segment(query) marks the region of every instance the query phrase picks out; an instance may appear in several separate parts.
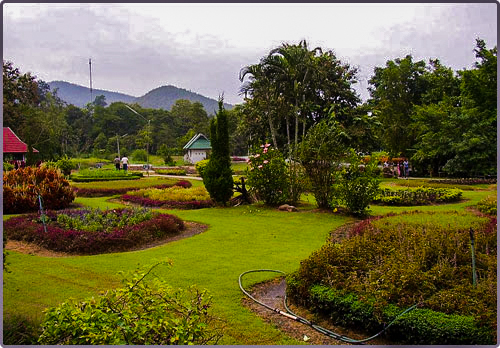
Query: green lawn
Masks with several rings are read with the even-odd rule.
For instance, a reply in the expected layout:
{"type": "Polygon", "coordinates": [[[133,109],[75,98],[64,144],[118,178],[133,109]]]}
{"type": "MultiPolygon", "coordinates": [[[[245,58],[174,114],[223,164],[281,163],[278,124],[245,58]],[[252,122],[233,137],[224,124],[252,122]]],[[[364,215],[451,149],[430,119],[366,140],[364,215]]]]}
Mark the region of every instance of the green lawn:
{"type": "MultiPolygon", "coordinates": [[[[238,277],[242,272],[252,269],[268,268],[291,272],[297,269],[300,262],[323,245],[329,232],[352,219],[335,214],[315,212],[307,202],[314,202],[311,196],[303,195],[304,204],[299,213],[280,212],[274,209],[266,208],[259,204],[232,208],[213,208],[197,210],[184,210],[168,211],[188,221],[196,221],[209,225],[209,229],[201,234],[147,250],[90,256],[52,258],[9,252],[8,259],[10,273],[4,273],[4,315],[21,314],[36,321],[41,319],[43,308],[57,305],[70,297],[80,299],[97,295],[100,291],[119,286],[118,271],[131,271],[139,265],[148,265],[165,258],[173,259],[173,267],[160,269],[155,273],[172,285],[184,288],[194,284],[209,291],[213,298],[215,313],[226,321],[222,344],[249,345],[300,344],[265,322],[241,305],[242,294],[238,286],[238,277]]],[[[468,205],[474,204],[492,191],[466,191],[463,196],[469,201],[446,205],[413,207],[390,207],[372,206],[372,214],[384,214],[391,211],[414,210],[462,210],[468,205]]],[[[104,198],[79,198],[75,201],[90,207],[113,208],[121,205],[109,202],[104,198]]],[[[247,286],[277,275],[260,273],[247,276],[247,286]]],[[[192,180],[193,184],[200,186],[203,182],[192,180]]]]}

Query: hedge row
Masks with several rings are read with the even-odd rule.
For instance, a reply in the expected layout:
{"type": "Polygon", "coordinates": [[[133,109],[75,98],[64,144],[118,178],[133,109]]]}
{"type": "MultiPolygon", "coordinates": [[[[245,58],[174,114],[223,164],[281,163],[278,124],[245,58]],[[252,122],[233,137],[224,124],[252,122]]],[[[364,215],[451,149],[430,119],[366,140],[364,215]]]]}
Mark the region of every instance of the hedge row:
{"type": "Polygon", "coordinates": [[[106,181],[127,180],[135,180],[139,179],[143,176],[142,175],[138,175],[134,174],[134,175],[127,176],[111,177],[94,177],[84,176],[72,175],[71,174],[70,179],[75,182],[85,182],[106,181]]]}
{"type": "Polygon", "coordinates": [[[415,188],[399,189],[395,190],[386,188],[382,190],[373,202],[385,205],[407,206],[420,205],[424,205],[434,203],[440,203],[455,202],[460,200],[462,196],[462,191],[458,189],[439,188],[421,187],[415,188]]]}
{"type": "MultiPolygon", "coordinates": [[[[126,192],[143,189],[142,187],[138,187],[134,188],[135,187],[115,188],[83,188],[73,187],[73,189],[79,197],[100,197],[125,194],[126,192]]],[[[174,184],[163,184],[151,186],[151,188],[155,188],[162,189],[169,188],[174,186],[178,186],[186,188],[189,188],[193,185],[188,181],[181,180],[174,184]]]]}
{"type": "MultiPolygon", "coordinates": [[[[451,344],[455,345],[472,344],[482,344],[487,345],[495,343],[495,337],[493,337],[489,328],[481,326],[472,316],[446,314],[423,308],[417,308],[399,317],[387,330],[384,335],[393,341],[404,344],[451,344]]],[[[355,295],[319,285],[314,285],[309,290],[309,296],[305,304],[318,314],[325,316],[337,325],[362,327],[369,332],[379,332],[397,317],[404,309],[390,304],[381,309],[376,307],[372,300],[361,300],[355,295]]],[[[293,301],[296,288],[300,283],[294,274],[287,276],[288,289],[287,294],[293,301]]]]}

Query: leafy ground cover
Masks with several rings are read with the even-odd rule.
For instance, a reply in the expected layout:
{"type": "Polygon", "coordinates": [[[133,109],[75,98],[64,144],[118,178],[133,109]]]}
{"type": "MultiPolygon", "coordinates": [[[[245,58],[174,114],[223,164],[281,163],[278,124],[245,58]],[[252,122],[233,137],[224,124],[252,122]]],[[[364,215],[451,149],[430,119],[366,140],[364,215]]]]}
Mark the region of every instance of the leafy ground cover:
{"type": "Polygon", "coordinates": [[[72,181],[79,182],[106,181],[113,180],[134,180],[138,179],[142,177],[142,173],[118,170],[100,169],[83,169],[69,176],[72,181]]]}
{"type": "Polygon", "coordinates": [[[128,192],[127,194],[121,196],[121,199],[125,201],[151,207],[162,207],[196,209],[204,208],[213,206],[213,203],[208,193],[204,187],[199,187],[187,188],[179,186],[174,186],[172,187],[163,189],[151,188],[128,192]]]}
{"type": "Polygon", "coordinates": [[[186,175],[186,170],[184,169],[177,169],[173,168],[175,169],[156,169],[155,172],[156,174],[165,175],[178,175],[182,176],[186,175]]]}
{"type": "MultiPolygon", "coordinates": [[[[107,290],[120,287],[118,272],[134,270],[138,264],[149,264],[153,261],[170,257],[173,261],[173,268],[165,270],[159,270],[155,273],[173,287],[186,288],[195,284],[201,289],[207,289],[213,297],[213,313],[225,322],[221,344],[299,344],[276,327],[265,323],[241,305],[242,295],[237,285],[238,275],[250,269],[267,268],[277,269],[290,273],[298,269],[301,261],[310,256],[312,252],[321,248],[330,232],[351,219],[337,213],[319,212],[314,208],[314,197],[304,194],[299,213],[280,212],[257,204],[232,208],[217,208],[194,210],[170,210],[161,212],[171,213],[186,221],[195,221],[211,226],[205,233],[150,249],[131,252],[74,257],[39,257],[10,251],[7,257],[9,273],[4,273],[4,311],[5,321],[11,329],[17,321],[26,327],[40,322],[45,308],[56,306],[70,298],[81,300],[107,290]],[[17,317],[14,322],[10,319],[17,317]]],[[[470,206],[474,206],[487,195],[491,195],[492,191],[465,191],[462,202],[437,206],[405,207],[372,206],[372,215],[383,215],[390,212],[413,211],[463,211],[470,206]]],[[[90,207],[112,209],[122,207],[119,203],[108,201],[106,197],[93,198],[77,197],[75,202],[90,207]]],[[[273,278],[274,274],[257,274],[248,279],[246,287],[273,278]]],[[[193,187],[202,185],[201,181],[191,180],[193,187]]],[[[156,177],[137,181],[157,181],[156,177]]]]}
{"type": "Polygon", "coordinates": [[[31,214],[14,217],[4,222],[4,232],[8,239],[31,242],[51,250],[71,253],[90,254],[96,254],[104,252],[128,250],[182,231],[185,227],[181,219],[169,214],[162,214],[143,209],[116,209],[102,211],[98,209],[80,209],[76,210],[48,211],[45,216],[41,217],[37,214],[31,214]]]}

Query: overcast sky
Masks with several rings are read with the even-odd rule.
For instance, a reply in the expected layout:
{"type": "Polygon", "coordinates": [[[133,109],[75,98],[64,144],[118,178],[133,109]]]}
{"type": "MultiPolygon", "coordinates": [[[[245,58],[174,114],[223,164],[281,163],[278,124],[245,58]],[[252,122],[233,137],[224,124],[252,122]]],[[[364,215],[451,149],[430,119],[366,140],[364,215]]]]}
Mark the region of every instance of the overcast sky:
{"type": "Polygon", "coordinates": [[[340,59],[359,68],[359,83],[356,89],[365,100],[368,95],[366,88],[375,66],[384,66],[387,60],[412,54],[415,59],[439,58],[444,64],[456,70],[471,68],[474,62],[475,38],[483,38],[489,49],[497,44],[497,5],[493,3],[432,4],[175,4],[7,4],[3,3],[3,59],[11,61],[24,72],[29,71],[45,81],[63,80],[85,86],[89,85],[89,58],[92,59],[93,88],[111,90],[140,97],[154,88],[169,84],[190,90],[215,99],[223,92],[227,103],[240,103],[243,99],[237,94],[241,84],[238,78],[241,67],[256,63],[273,48],[284,42],[296,43],[305,38],[311,48],[319,46],[326,50],[333,50],[340,59]]]}

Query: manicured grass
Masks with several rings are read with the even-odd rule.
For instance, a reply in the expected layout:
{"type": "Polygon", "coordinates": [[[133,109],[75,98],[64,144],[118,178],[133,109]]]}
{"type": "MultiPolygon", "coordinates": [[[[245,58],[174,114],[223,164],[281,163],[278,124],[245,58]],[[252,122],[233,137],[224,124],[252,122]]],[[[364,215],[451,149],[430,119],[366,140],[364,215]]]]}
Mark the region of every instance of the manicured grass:
{"type": "Polygon", "coordinates": [[[244,174],[247,168],[248,168],[248,164],[245,162],[239,162],[237,163],[233,163],[232,162],[231,167],[234,173],[239,174],[244,174]]]}
{"type": "MultiPolygon", "coordinates": [[[[197,210],[164,210],[188,221],[194,221],[209,225],[209,229],[201,234],[147,250],[90,256],[52,258],[9,252],[8,259],[10,273],[4,273],[4,315],[20,314],[40,321],[44,308],[57,305],[71,297],[79,299],[97,295],[100,291],[119,286],[118,271],[131,271],[139,265],[148,265],[165,258],[173,259],[173,267],[158,269],[155,273],[172,285],[184,288],[194,284],[209,291],[213,298],[215,313],[225,321],[224,339],[219,343],[252,345],[297,344],[302,343],[290,338],[272,326],[265,323],[241,304],[242,295],[238,286],[238,275],[250,269],[267,268],[281,270],[288,273],[297,270],[301,261],[323,245],[330,231],[352,219],[338,214],[314,212],[314,198],[310,195],[303,195],[301,209],[298,213],[281,212],[258,204],[233,208],[213,208],[197,210]]],[[[475,204],[485,196],[492,195],[492,191],[466,191],[463,196],[467,201],[454,204],[414,207],[393,207],[371,206],[372,215],[409,210],[454,210],[463,211],[467,206],[475,204]]],[[[75,202],[91,207],[118,208],[124,205],[111,202],[106,198],[77,198],[75,202]]],[[[273,273],[249,275],[245,287],[277,276],[273,273]]],[[[190,180],[195,187],[203,185],[202,181],[190,180]]],[[[148,180],[153,181],[157,178],[144,178],[139,181],[148,180]]]]}

